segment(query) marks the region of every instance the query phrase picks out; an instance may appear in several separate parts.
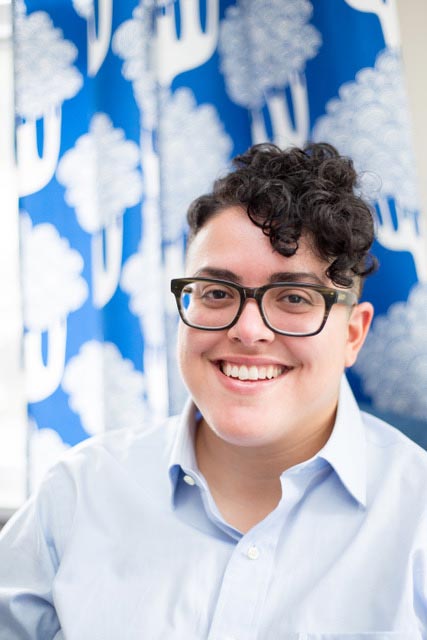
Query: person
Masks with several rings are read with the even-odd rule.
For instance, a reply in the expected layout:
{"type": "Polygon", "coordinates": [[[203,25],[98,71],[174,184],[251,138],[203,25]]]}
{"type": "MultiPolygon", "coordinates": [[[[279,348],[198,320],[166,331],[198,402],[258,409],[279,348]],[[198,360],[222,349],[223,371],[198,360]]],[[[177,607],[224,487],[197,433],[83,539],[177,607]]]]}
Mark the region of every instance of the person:
{"type": "Polygon", "coordinates": [[[324,143],[286,150],[264,143],[235,158],[233,171],[215,182],[212,192],[197,199],[190,207],[186,276],[171,282],[181,318],[178,339],[179,366],[191,397],[180,416],[169,419],[166,424],[107,433],[79,445],[51,470],[36,493],[4,529],[0,545],[0,639],[87,640],[284,640],[414,640],[427,638],[427,453],[391,426],[359,410],[344,374],[360,352],[374,314],[371,303],[359,300],[364,280],[377,266],[370,253],[374,235],[373,211],[356,192],[357,178],[352,162],[324,143]]]}

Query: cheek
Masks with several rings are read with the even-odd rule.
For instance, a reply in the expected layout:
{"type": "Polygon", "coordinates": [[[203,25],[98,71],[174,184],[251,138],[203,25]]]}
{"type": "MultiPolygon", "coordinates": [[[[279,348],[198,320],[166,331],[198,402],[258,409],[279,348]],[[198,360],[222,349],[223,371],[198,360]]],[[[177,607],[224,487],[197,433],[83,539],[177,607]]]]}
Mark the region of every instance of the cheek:
{"type": "Polygon", "coordinates": [[[177,360],[180,372],[185,381],[186,360],[188,353],[188,349],[192,342],[188,340],[188,328],[181,321],[178,328],[177,341],[177,360]]]}
{"type": "Polygon", "coordinates": [[[326,367],[329,366],[331,370],[336,368],[339,372],[343,372],[346,366],[347,356],[347,336],[346,329],[340,326],[335,327],[335,331],[331,330],[330,337],[326,333],[321,356],[319,353],[319,359],[322,358],[322,362],[326,367]]]}
{"type": "Polygon", "coordinates": [[[201,362],[204,355],[212,345],[215,335],[214,333],[200,331],[187,326],[181,322],[178,329],[177,342],[177,359],[180,371],[185,382],[191,378],[193,373],[196,376],[201,374],[194,373],[201,362]]]}
{"type": "Polygon", "coordinates": [[[332,370],[343,371],[346,365],[347,355],[347,343],[345,335],[345,330],[338,326],[333,327],[331,322],[331,327],[325,332],[326,327],[321,333],[311,338],[307,338],[307,342],[299,348],[299,354],[300,357],[305,366],[315,370],[321,370],[325,376],[329,370],[332,375],[332,370]]]}

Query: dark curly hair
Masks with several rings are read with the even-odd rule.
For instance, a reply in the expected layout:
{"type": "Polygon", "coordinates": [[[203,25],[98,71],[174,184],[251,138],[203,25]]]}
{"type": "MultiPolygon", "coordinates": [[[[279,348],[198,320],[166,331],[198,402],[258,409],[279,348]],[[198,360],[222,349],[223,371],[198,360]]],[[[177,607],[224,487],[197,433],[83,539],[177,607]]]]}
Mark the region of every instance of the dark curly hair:
{"type": "Polygon", "coordinates": [[[242,206],[253,223],[259,227],[269,238],[274,250],[288,258],[296,253],[301,234],[308,236],[317,255],[330,263],[326,274],[335,285],[346,287],[354,286],[354,275],[363,278],[376,270],[377,262],[370,252],[374,237],[374,220],[372,211],[365,201],[354,193],[357,176],[351,159],[339,155],[335,148],[326,143],[310,144],[303,149],[293,147],[284,151],[275,145],[266,143],[253,146],[247,151],[233,159],[234,171],[216,181],[211,192],[196,199],[190,206],[187,217],[189,228],[189,243],[210,218],[230,206],[242,206]]]}

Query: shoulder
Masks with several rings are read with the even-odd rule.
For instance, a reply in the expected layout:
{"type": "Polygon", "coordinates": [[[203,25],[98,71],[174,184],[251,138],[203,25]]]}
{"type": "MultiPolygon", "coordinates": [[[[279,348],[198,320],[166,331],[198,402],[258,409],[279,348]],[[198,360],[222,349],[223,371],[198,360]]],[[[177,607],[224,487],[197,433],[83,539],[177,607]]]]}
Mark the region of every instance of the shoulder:
{"type": "Polygon", "coordinates": [[[141,430],[119,429],[92,437],[71,448],[48,472],[38,487],[23,508],[30,515],[36,512],[42,528],[56,533],[55,538],[58,548],[64,546],[70,532],[79,520],[86,522],[91,518],[91,514],[99,510],[108,513],[113,509],[128,503],[130,496],[138,496],[142,502],[146,494],[156,490],[158,497],[168,498],[168,465],[170,452],[179,423],[179,419],[175,417],[141,430]],[[64,537],[64,544],[60,544],[64,537]]]}
{"type": "Polygon", "coordinates": [[[418,457],[427,464],[427,451],[422,448],[397,428],[385,421],[367,412],[361,411],[362,419],[366,429],[368,442],[374,447],[382,449],[385,448],[397,448],[404,453],[418,457]]]}
{"type": "Polygon", "coordinates": [[[422,497],[427,501],[427,451],[422,448],[405,435],[398,429],[386,422],[366,412],[361,412],[362,418],[366,431],[368,466],[371,473],[385,480],[391,480],[396,484],[395,489],[397,493],[403,491],[408,495],[422,497]]]}
{"type": "Polygon", "coordinates": [[[179,423],[179,416],[174,416],[162,421],[157,422],[140,429],[119,429],[94,436],[71,448],[61,459],[59,466],[72,470],[76,472],[86,467],[99,472],[100,468],[119,466],[131,470],[136,466],[139,470],[143,469],[155,459],[158,465],[161,461],[167,462],[179,423]]]}
{"type": "Polygon", "coordinates": [[[58,498],[69,505],[77,504],[83,497],[103,495],[114,491],[114,487],[144,488],[153,483],[164,486],[167,481],[170,454],[180,422],[178,415],[138,429],[119,429],[94,436],[69,449],[47,473],[33,496],[39,501],[56,502],[58,498]]]}

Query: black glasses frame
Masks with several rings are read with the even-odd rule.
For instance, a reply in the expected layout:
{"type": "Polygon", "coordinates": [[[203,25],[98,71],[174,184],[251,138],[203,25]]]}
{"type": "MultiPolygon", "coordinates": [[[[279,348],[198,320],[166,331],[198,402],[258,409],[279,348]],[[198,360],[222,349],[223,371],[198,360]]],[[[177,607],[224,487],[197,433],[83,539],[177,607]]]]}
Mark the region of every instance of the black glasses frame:
{"type": "Polygon", "coordinates": [[[325,325],[331,309],[334,304],[343,304],[347,306],[354,306],[358,304],[357,295],[352,291],[339,290],[316,284],[295,282],[281,282],[273,283],[254,288],[242,286],[226,280],[203,277],[177,278],[171,280],[171,292],[174,294],[181,319],[186,325],[197,329],[209,331],[219,331],[231,328],[237,323],[242,313],[245,302],[249,299],[254,299],[257,303],[260,314],[266,326],[274,332],[281,335],[297,337],[305,337],[317,335],[321,332],[325,325]],[[284,331],[277,329],[270,324],[263,311],[262,300],[265,293],[269,290],[283,286],[296,287],[303,289],[313,290],[321,294],[325,302],[325,312],[320,327],[315,331],[308,333],[296,333],[284,331]],[[193,324],[186,320],[181,303],[181,294],[184,287],[193,282],[210,282],[227,286],[237,291],[240,296],[240,305],[233,320],[229,323],[220,327],[207,327],[193,324]]]}

